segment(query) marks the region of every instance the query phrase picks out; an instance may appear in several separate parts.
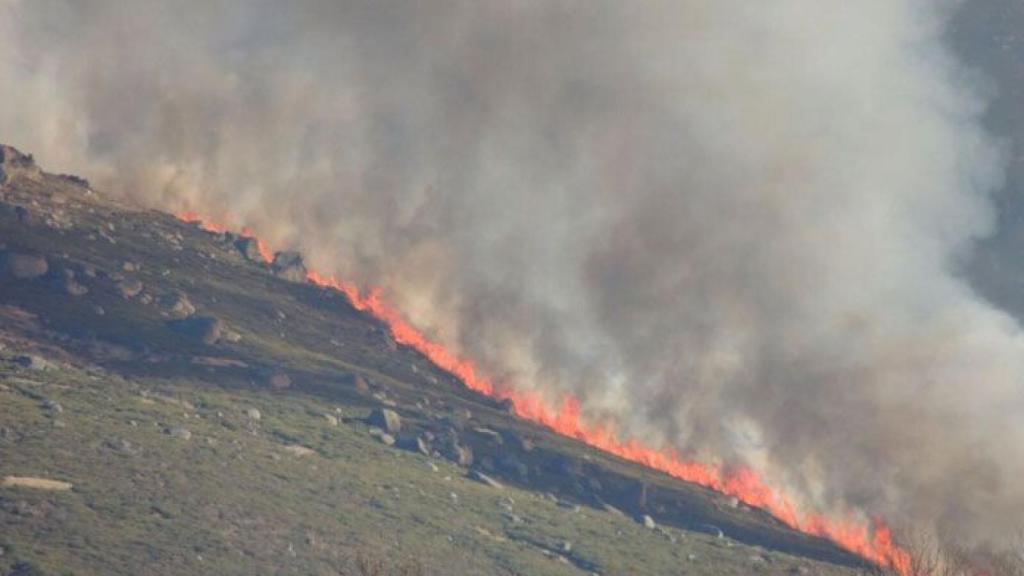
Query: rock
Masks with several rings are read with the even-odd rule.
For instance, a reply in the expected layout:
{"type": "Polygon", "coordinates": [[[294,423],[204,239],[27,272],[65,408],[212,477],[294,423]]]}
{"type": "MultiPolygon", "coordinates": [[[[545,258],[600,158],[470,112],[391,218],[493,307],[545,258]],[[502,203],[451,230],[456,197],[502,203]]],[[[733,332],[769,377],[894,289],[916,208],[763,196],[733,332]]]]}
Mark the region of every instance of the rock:
{"type": "Polygon", "coordinates": [[[392,410],[384,408],[375,408],[368,417],[367,421],[370,425],[377,426],[391,434],[395,434],[401,431],[401,419],[399,415],[392,410]]]}
{"type": "Polygon", "coordinates": [[[39,489],[43,490],[66,491],[74,488],[71,483],[50,479],[34,477],[10,476],[5,476],[1,485],[7,487],[19,487],[39,489]]]}
{"type": "Polygon", "coordinates": [[[601,502],[602,508],[606,511],[614,515],[621,517],[626,517],[625,513],[613,506],[605,502],[601,502]]]}
{"type": "Polygon", "coordinates": [[[105,442],[105,446],[109,449],[119,454],[130,456],[134,456],[142,452],[130,442],[128,440],[121,438],[115,438],[105,442]]]}
{"type": "Polygon", "coordinates": [[[529,477],[529,467],[513,454],[503,454],[498,461],[498,469],[507,475],[524,483],[529,477]]]}
{"type": "Polygon", "coordinates": [[[261,420],[261,413],[258,409],[254,408],[249,408],[244,411],[244,413],[247,417],[252,420],[257,421],[261,420]]]}
{"type": "Polygon", "coordinates": [[[446,455],[457,464],[462,467],[467,467],[472,465],[474,458],[472,448],[460,444],[456,444],[448,451],[446,455]]]}
{"type": "Polygon", "coordinates": [[[645,528],[653,530],[658,526],[651,516],[644,514],[641,519],[643,524],[645,528]]]}
{"type": "Polygon", "coordinates": [[[160,304],[171,317],[179,319],[188,317],[192,315],[196,312],[195,306],[191,303],[186,294],[182,293],[176,293],[163,296],[160,300],[160,304]]]}
{"type": "Polygon", "coordinates": [[[385,432],[381,429],[377,427],[371,427],[369,431],[370,436],[377,439],[383,443],[388,446],[392,446],[396,443],[396,439],[391,435],[385,432]]]}
{"type": "Polygon", "coordinates": [[[334,426],[339,426],[339,421],[337,417],[331,414],[324,414],[323,416],[329,425],[334,426]]]}
{"type": "Polygon", "coordinates": [[[144,287],[142,282],[135,278],[126,278],[116,283],[116,288],[118,292],[123,298],[128,299],[133,298],[141,293],[144,287]]]}
{"type": "Polygon", "coordinates": [[[259,240],[253,237],[242,237],[235,240],[234,245],[237,248],[244,258],[250,261],[262,263],[266,261],[263,254],[259,240]]]}
{"type": "Polygon", "coordinates": [[[494,488],[501,489],[505,487],[502,484],[489,476],[477,470],[469,470],[467,473],[467,477],[471,479],[494,488]]]}
{"type": "Polygon", "coordinates": [[[215,317],[209,316],[191,316],[187,318],[171,321],[169,325],[171,329],[177,332],[193,338],[207,344],[213,344],[220,340],[224,326],[224,322],[215,317]]]}
{"type": "Polygon", "coordinates": [[[712,524],[700,524],[695,527],[696,530],[702,532],[712,535],[720,539],[724,538],[724,533],[719,527],[712,524]]]}
{"type": "Polygon", "coordinates": [[[171,427],[164,432],[173,438],[184,440],[189,440],[193,434],[187,428],[181,427],[171,427]]]}
{"type": "Polygon", "coordinates": [[[47,399],[42,402],[42,406],[46,409],[57,414],[63,413],[63,408],[58,402],[48,399],[47,399]]]}
{"type": "Polygon", "coordinates": [[[46,259],[42,256],[5,250],[0,253],[0,280],[32,280],[45,275],[50,270],[46,259]]]}
{"type": "Polygon", "coordinates": [[[278,277],[295,282],[302,282],[306,281],[307,271],[300,253],[288,251],[286,252],[279,252],[275,254],[271,266],[272,272],[278,277]]]}
{"type": "Polygon", "coordinates": [[[70,296],[75,297],[85,296],[89,291],[87,287],[76,281],[74,277],[65,277],[60,280],[58,285],[61,291],[70,296]]]}
{"type": "Polygon", "coordinates": [[[429,442],[422,436],[410,435],[402,435],[397,438],[396,445],[400,448],[411,451],[418,452],[424,455],[430,455],[431,453],[429,442]]]}
{"type": "Polygon", "coordinates": [[[14,362],[18,365],[29,370],[41,371],[52,370],[56,368],[54,364],[39,356],[33,355],[19,355],[14,358],[14,362]]]}
{"type": "Polygon", "coordinates": [[[292,384],[292,380],[285,372],[279,371],[272,371],[267,374],[265,383],[275,390],[281,390],[290,388],[292,384]]]}
{"type": "Polygon", "coordinates": [[[289,445],[284,448],[284,450],[298,457],[302,457],[311,455],[316,454],[314,450],[304,446],[300,445],[289,445]]]}
{"type": "Polygon", "coordinates": [[[502,433],[506,443],[518,449],[523,452],[530,452],[534,449],[534,445],[533,441],[517,432],[512,430],[504,430],[502,433]]]}
{"type": "Polygon", "coordinates": [[[127,261],[122,264],[122,270],[126,272],[136,272],[140,269],[140,265],[133,262],[127,261]]]}

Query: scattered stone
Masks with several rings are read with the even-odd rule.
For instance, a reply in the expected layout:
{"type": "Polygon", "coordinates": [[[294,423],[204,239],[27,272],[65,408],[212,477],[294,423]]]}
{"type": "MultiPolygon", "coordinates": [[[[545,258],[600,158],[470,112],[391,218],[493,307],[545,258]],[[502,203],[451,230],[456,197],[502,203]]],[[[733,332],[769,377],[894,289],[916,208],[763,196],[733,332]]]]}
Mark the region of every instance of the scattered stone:
{"type": "Polygon", "coordinates": [[[141,451],[127,440],[122,438],[115,438],[105,442],[105,446],[111,450],[119,454],[131,456],[137,455],[141,451]]]}
{"type": "Polygon", "coordinates": [[[477,427],[472,430],[474,432],[488,439],[488,440],[496,445],[500,446],[504,444],[503,436],[496,431],[482,427],[477,427]]]}
{"type": "Polygon", "coordinates": [[[206,344],[214,344],[220,340],[224,327],[224,323],[220,319],[210,316],[191,316],[187,318],[171,321],[169,325],[171,329],[177,332],[201,341],[206,344]]]}
{"type": "Polygon", "coordinates": [[[641,519],[643,524],[645,528],[653,530],[658,526],[654,520],[651,516],[644,514],[641,519]]]}
{"type": "Polygon", "coordinates": [[[55,369],[56,367],[53,363],[37,355],[19,355],[14,358],[14,362],[18,365],[29,370],[40,371],[46,371],[55,369]]]}
{"type": "Polygon", "coordinates": [[[288,252],[277,252],[274,256],[271,266],[272,272],[278,277],[295,282],[305,282],[307,273],[301,254],[294,252],[286,251],[288,252]]]}
{"type": "Polygon", "coordinates": [[[627,515],[617,508],[607,503],[602,501],[601,503],[602,507],[605,511],[617,516],[624,517],[627,515]]]}
{"type": "Polygon", "coordinates": [[[116,288],[118,292],[123,298],[128,299],[134,298],[140,294],[144,287],[142,282],[135,278],[126,278],[116,283],[116,288]]]}
{"type": "Polygon", "coordinates": [[[57,414],[63,413],[63,407],[57,402],[49,399],[45,399],[42,403],[43,408],[57,414]]]}
{"type": "Polygon", "coordinates": [[[235,240],[234,245],[246,260],[261,263],[265,261],[259,240],[253,237],[242,237],[235,240]]]}
{"type": "Polygon", "coordinates": [[[266,375],[266,383],[272,388],[276,390],[283,390],[291,387],[292,381],[288,374],[281,371],[272,371],[266,375]]]}
{"type": "Polygon", "coordinates": [[[529,473],[529,467],[512,453],[502,454],[498,461],[498,469],[509,476],[517,479],[522,482],[528,481],[529,473]]]}
{"type": "Polygon", "coordinates": [[[261,413],[258,409],[254,408],[247,408],[244,412],[247,417],[252,420],[257,421],[261,420],[261,413]]]}
{"type": "Polygon", "coordinates": [[[506,443],[518,449],[523,452],[531,452],[535,447],[532,440],[513,430],[504,430],[502,433],[506,443]]]}
{"type": "Polygon", "coordinates": [[[195,306],[191,303],[186,294],[182,293],[175,293],[164,296],[160,299],[160,303],[167,313],[174,318],[180,319],[189,317],[196,312],[195,306]]]}
{"type": "Polygon", "coordinates": [[[6,487],[19,487],[58,491],[66,491],[74,488],[71,483],[56,480],[34,477],[6,476],[3,480],[2,485],[6,487]]]}
{"type": "Polygon", "coordinates": [[[494,488],[501,489],[505,487],[496,480],[485,474],[477,470],[469,470],[467,473],[467,477],[471,479],[494,488]]]}
{"type": "Polygon", "coordinates": [[[371,425],[376,426],[391,434],[396,434],[401,431],[401,419],[399,415],[392,410],[385,408],[375,408],[368,417],[367,422],[371,425]]]}
{"type": "Polygon", "coordinates": [[[396,446],[403,449],[420,453],[429,456],[431,453],[430,444],[424,437],[415,435],[402,435],[397,438],[396,446]]]}
{"type": "Polygon", "coordinates": [[[13,252],[5,250],[0,253],[0,281],[7,280],[32,280],[45,275],[50,269],[46,259],[42,256],[24,253],[13,252]]]}
{"type": "Polygon", "coordinates": [[[316,454],[314,450],[304,446],[298,445],[289,445],[284,448],[284,450],[298,457],[302,457],[311,455],[316,454]]]}
{"type": "Polygon", "coordinates": [[[185,440],[189,440],[193,434],[187,428],[181,427],[171,427],[164,432],[173,438],[185,440]]]}
{"type": "Polygon", "coordinates": [[[724,538],[724,532],[717,526],[710,524],[701,524],[695,527],[697,531],[703,532],[714,536],[720,539],[724,538]]]}

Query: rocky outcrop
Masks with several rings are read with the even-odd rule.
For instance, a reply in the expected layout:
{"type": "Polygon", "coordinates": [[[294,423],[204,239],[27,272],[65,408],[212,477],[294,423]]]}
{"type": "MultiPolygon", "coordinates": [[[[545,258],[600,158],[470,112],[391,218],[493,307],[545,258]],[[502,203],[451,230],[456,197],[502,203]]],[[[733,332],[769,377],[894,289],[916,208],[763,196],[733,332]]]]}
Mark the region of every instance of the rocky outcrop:
{"type": "Polygon", "coordinates": [[[390,434],[394,435],[400,433],[402,425],[400,416],[395,411],[384,408],[376,408],[371,413],[367,421],[370,425],[378,427],[390,434]]]}
{"type": "Polygon", "coordinates": [[[271,268],[272,272],[278,277],[295,282],[302,282],[306,280],[307,272],[302,256],[297,252],[287,251],[275,253],[271,268]]]}
{"type": "Polygon", "coordinates": [[[49,265],[44,257],[37,255],[5,250],[0,252],[0,281],[19,280],[32,280],[46,275],[49,270],[49,265]]]}
{"type": "Polygon", "coordinates": [[[168,326],[176,332],[180,333],[207,344],[214,344],[220,340],[225,329],[223,321],[213,316],[192,316],[184,319],[171,321],[168,326]]]}

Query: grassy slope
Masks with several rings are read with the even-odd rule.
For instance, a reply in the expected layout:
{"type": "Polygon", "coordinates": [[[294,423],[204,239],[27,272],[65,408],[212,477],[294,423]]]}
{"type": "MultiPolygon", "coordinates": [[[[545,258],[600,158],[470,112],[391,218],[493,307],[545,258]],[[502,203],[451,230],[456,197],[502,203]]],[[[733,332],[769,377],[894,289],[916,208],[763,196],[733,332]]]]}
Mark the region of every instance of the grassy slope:
{"type": "Polygon", "coordinates": [[[413,351],[394,346],[378,324],[352,310],[339,295],[277,279],[219,239],[160,213],[124,209],[52,175],[15,176],[0,192],[7,204],[28,207],[38,221],[29,225],[0,210],[0,244],[46,254],[52,265],[95,265],[100,275],[81,279],[91,292],[74,299],[43,280],[0,284],[0,336],[7,345],[0,358],[35,349],[62,362],[60,370],[37,372],[0,361],[0,475],[42,476],[74,483],[69,493],[0,487],[0,574],[27,562],[49,573],[100,574],[348,574],[356,554],[376,555],[393,564],[414,559],[430,574],[791,574],[851,574],[850,559],[825,543],[787,531],[758,511],[726,507],[719,496],[608,456],[505,415],[489,401],[468,392],[413,351]],[[465,478],[465,471],[442,459],[387,447],[370,437],[362,420],[380,400],[352,386],[357,374],[394,401],[410,429],[435,428],[467,408],[474,415],[463,436],[484,466],[516,449],[471,432],[476,426],[533,437],[538,449],[516,455],[529,465],[529,479],[496,489],[465,478]],[[201,313],[215,314],[242,336],[241,342],[207,346],[169,330],[159,306],[121,297],[113,287],[116,274],[139,277],[152,297],[185,291],[201,313]],[[670,528],[651,532],[633,519],[600,509],[603,500],[635,514],[646,511],[670,528]],[[268,370],[285,370],[295,383],[289,390],[272,391],[261,376],[268,370]],[[684,529],[712,523],[740,541],[684,529]],[[632,496],[643,481],[650,499],[642,509],[632,496]],[[64,213],[68,226],[47,226],[46,216],[64,213]],[[172,427],[185,427],[193,434],[186,440],[165,433],[172,427]],[[295,443],[316,452],[298,457],[285,448],[295,443]],[[122,273],[125,260],[143,264],[140,272],[122,273]],[[262,412],[259,422],[243,414],[251,406],[262,412]],[[222,359],[213,367],[196,361],[211,356],[222,359]],[[15,323],[18,309],[37,315],[15,323]],[[789,555],[781,550],[839,563],[835,564],[789,555]],[[181,234],[180,251],[166,239],[181,234]],[[46,407],[46,400],[60,403],[62,413],[46,407]],[[342,420],[334,426],[325,413],[342,420]]]}

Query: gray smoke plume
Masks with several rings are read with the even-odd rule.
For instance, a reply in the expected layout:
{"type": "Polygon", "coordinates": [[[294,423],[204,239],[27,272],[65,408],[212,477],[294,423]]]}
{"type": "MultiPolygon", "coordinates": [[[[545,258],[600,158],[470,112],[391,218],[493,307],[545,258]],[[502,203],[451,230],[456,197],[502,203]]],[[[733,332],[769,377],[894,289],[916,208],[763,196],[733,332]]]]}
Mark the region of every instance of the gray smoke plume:
{"type": "Polygon", "coordinates": [[[87,175],[98,185],[146,204],[175,210],[192,209],[250,227],[277,246],[303,249],[317,267],[367,286],[380,284],[416,325],[481,363],[495,380],[555,397],[578,394],[588,417],[613,421],[620,433],[708,460],[750,464],[815,510],[854,509],[970,541],[997,541],[1024,519],[1024,340],[1018,321],[977,295],[962,273],[977,241],[993,232],[997,216],[989,195],[1002,184],[1005,149],[981,127],[991,84],[959,63],[946,44],[947,23],[960,3],[936,0],[749,0],[357,2],[0,0],[0,139],[35,153],[47,167],[87,175]]]}

